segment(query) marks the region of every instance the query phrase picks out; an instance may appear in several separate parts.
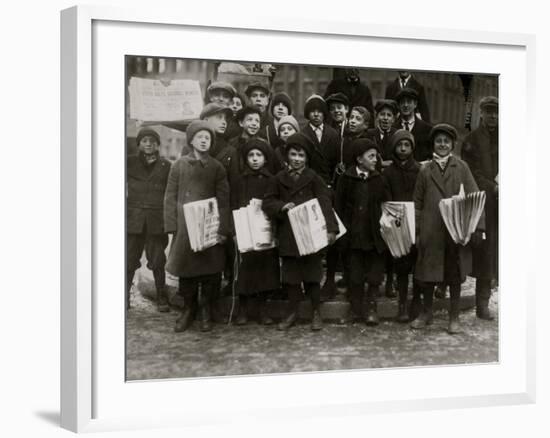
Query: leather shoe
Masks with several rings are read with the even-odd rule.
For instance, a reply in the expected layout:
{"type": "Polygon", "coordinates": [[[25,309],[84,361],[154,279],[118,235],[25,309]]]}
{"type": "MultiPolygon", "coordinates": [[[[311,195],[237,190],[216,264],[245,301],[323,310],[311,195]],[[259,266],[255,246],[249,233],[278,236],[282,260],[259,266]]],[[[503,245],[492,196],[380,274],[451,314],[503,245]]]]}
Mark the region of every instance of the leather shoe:
{"type": "Polygon", "coordinates": [[[278,324],[277,329],[280,331],[285,331],[287,330],[294,325],[297,319],[297,313],[293,312],[287,316],[283,321],[278,324]]]}
{"type": "Polygon", "coordinates": [[[311,326],[311,330],[313,331],[317,331],[321,330],[323,325],[321,316],[319,311],[318,310],[313,312],[313,314],[311,326]]]}

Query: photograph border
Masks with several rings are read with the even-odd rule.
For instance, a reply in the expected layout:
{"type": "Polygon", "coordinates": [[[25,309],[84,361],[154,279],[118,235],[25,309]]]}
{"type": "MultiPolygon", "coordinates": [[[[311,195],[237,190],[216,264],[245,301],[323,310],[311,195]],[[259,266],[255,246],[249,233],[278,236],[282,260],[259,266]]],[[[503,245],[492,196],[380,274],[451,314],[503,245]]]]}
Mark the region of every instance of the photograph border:
{"type": "MultiPolygon", "coordinates": [[[[222,17],[209,12],[208,18],[199,10],[160,10],[154,7],[143,10],[102,7],[80,6],[62,11],[61,16],[61,309],[61,426],[76,432],[142,427],[137,420],[106,421],[93,418],[94,390],[93,319],[94,312],[93,287],[96,280],[93,263],[94,241],[95,194],[93,188],[94,163],[92,142],[93,104],[93,46],[92,25],[94,21],[109,21],[196,26],[229,29],[222,17]]],[[[254,17],[254,25],[249,22],[246,16],[232,21],[232,28],[258,31],[262,30],[402,39],[513,46],[525,50],[527,86],[526,111],[534,107],[535,39],[533,35],[378,25],[359,23],[282,19],[271,17],[254,17]]],[[[531,403],[535,401],[535,289],[534,284],[526,285],[526,293],[529,294],[526,355],[527,371],[525,392],[513,394],[489,394],[483,397],[462,397],[458,399],[423,401],[421,409],[433,409],[531,403]]],[[[415,409],[411,401],[393,402],[381,402],[349,405],[349,412],[394,412],[415,409]]],[[[525,114],[527,129],[527,141],[534,145],[534,120],[525,114]]],[[[526,249],[534,249],[533,233],[526,249]]],[[[183,418],[170,426],[187,424],[183,418]]],[[[319,407],[320,416],[330,407],[319,407]]]]}

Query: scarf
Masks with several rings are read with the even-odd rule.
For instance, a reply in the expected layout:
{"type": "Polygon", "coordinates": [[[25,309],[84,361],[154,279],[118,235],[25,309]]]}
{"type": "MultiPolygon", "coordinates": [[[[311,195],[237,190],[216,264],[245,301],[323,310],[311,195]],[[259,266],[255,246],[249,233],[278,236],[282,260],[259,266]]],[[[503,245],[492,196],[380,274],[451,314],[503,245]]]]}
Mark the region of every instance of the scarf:
{"type": "Polygon", "coordinates": [[[143,162],[146,166],[150,166],[154,164],[157,161],[159,157],[159,153],[158,152],[151,154],[146,154],[142,152],[140,154],[143,162]]]}
{"type": "Polygon", "coordinates": [[[433,156],[433,161],[437,163],[440,168],[442,172],[445,171],[447,165],[450,157],[452,156],[452,153],[450,153],[445,157],[441,157],[436,153],[434,151],[433,156]]]}

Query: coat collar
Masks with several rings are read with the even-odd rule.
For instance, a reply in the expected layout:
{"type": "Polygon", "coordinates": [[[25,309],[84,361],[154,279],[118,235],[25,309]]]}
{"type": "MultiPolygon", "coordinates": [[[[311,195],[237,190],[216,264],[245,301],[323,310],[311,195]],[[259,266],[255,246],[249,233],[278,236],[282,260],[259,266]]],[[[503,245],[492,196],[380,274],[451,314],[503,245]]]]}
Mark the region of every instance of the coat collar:
{"type": "Polygon", "coordinates": [[[433,160],[429,162],[428,167],[431,177],[438,188],[444,197],[449,197],[452,195],[446,192],[445,185],[446,181],[449,179],[452,172],[449,171],[451,167],[456,167],[457,165],[456,157],[452,156],[449,159],[446,170],[444,174],[442,174],[439,166],[433,160]]]}
{"type": "MultiPolygon", "coordinates": [[[[359,175],[357,171],[357,167],[354,165],[348,167],[344,174],[345,175],[350,178],[362,181],[362,179],[359,175]]],[[[376,170],[372,170],[374,171],[369,171],[367,179],[367,181],[380,176],[382,175],[376,170]]]]}
{"type": "Polygon", "coordinates": [[[271,176],[271,174],[267,168],[267,164],[258,171],[254,171],[247,165],[245,165],[245,169],[243,171],[242,175],[245,176],[262,175],[267,177],[271,176]]]}
{"type": "Polygon", "coordinates": [[[313,180],[314,176],[316,175],[314,171],[309,168],[305,168],[299,178],[295,181],[287,170],[282,171],[280,179],[281,182],[285,187],[290,188],[294,191],[298,191],[306,185],[313,180]]]}
{"type": "Polygon", "coordinates": [[[192,150],[188,155],[185,156],[186,160],[189,164],[193,166],[197,164],[201,164],[203,168],[204,167],[207,167],[210,162],[212,159],[210,155],[207,155],[199,159],[195,158],[195,157],[192,150]]]}

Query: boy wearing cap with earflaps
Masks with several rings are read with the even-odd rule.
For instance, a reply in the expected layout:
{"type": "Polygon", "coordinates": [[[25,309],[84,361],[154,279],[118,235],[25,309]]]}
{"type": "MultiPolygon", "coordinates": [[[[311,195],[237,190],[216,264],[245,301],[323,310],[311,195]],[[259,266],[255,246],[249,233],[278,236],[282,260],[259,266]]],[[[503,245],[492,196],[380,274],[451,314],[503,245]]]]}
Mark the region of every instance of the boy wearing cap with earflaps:
{"type": "Polygon", "coordinates": [[[270,119],[266,129],[266,139],[269,145],[274,149],[282,145],[282,142],[278,135],[278,130],[279,124],[282,118],[292,115],[293,104],[289,95],[284,92],[280,92],[273,95],[270,107],[270,119]]]}
{"type": "Polygon", "coordinates": [[[320,282],[322,278],[322,251],[310,255],[300,256],[288,216],[288,210],[312,199],[317,198],[326,222],[329,245],[334,242],[338,231],[338,225],[331,204],[329,191],[325,183],[308,165],[312,152],[312,146],[310,140],[300,132],[291,136],[287,141],[287,160],[290,168],[281,171],[270,180],[264,199],[262,207],[264,211],[276,225],[279,248],[279,254],[282,260],[281,270],[283,283],[289,295],[289,311],[286,318],[278,325],[278,330],[287,330],[297,321],[298,317],[299,304],[302,296],[302,283],[306,292],[310,297],[313,311],[311,329],[319,331],[322,327],[322,321],[320,313],[320,282]]]}
{"type": "Polygon", "coordinates": [[[154,280],[157,293],[157,307],[160,312],[165,312],[169,311],[168,299],[166,294],[165,271],[166,256],[165,251],[168,241],[163,219],[163,200],[171,164],[159,155],[160,137],[154,129],[144,128],[139,131],[136,140],[138,148],[138,154],[127,158],[127,196],[126,205],[127,259],[126,290],[127,308],[130,308],[130,292],[135,270],[139,268],[141,264],[140,260],[144,249],[147,260],[147,267],[153,271],[154,280]]]}
{"type": "Polygon", "coordinates": [[[277,133],[279,140],[278,144],[275,148],[275,153],[279,161],[284,167],[288,166],[286,155],[286,144],[289,138],[294,134],[300,132],[300,128],[298,122],[294,116],[290,115],[286,116],[283,116],[279,121],[277,129],[277,133]]]}
{"type": "Polygon", "coordinates": [[[189,154],[182,157],[171,166],[164,201],[164,216],[166,231],[174,234],[171,245],[166,270],[171,274],[179,277],[179,293],[184,298],[184,310],[176,322],[175,331],[180,332],[187,330],[192,323],[200,287],[199,313],[202,332],[212,330],[211,315],[212,298],[220,288],[221,276],[225,262],[223,242],[227,239],[229,231],[229,187],[223,165],[209,155],[209,150],[215,143],[215,132],[211,124],[205,121],[193,121],[186,130],[187,141],[192,150],[189,154]],[[183,204],[216,197],[220,219],[218,234],[219,243],[202,251],[194,252],[191,247],[183,208],[183,204]]]}
{"type": "MultiPolygon", "coordinates": [[[[393,157],[392,164],[385,168],[383,175],[388,188],[391,200],[399,202],[412,202],[415,185],[420,168],[420,164],[414,159],[414,152],[415,144],[413,135],[408,131],[400,129],[393,134],[388,144],[393,150],[393,157]]],[[[408,255],[394,260],[390,253],[392,265],[391,273],[395,267],[397,277],[397,285],[399,301],[397,318],[397,322],[409,322],[409,316],[415,319],[419,310],[420,300],[420,291],[413,281],[413,299],[410,312],[407,305],[408,283],[408,277],[414,266],[417,250],[413,247],[408,255]]],[[[387,283],[392,281],[393,274],[386,279],[387,283]]]]}
{"type": "Polygon", "coordinates": [[[338,214],[347,230],[343,243],[348,255],[350,312],[343,318],[342,323],[350,322],[357,318],[363,318],[364,287],[366,279],[368,286],[366,297],[367,301],[367,311],[364,317],[366,324],[370,326],[378,324],[377,302],[378,290],[384,276],[384,254],[387,248],[380,234],[381,203],[389,200],[389,194],[382,176],[376,169],[379,152],[377,145],[367,138],[358,138],[351,143],[356,161],[356,165],[348,167],[345,173],[339,178],[336,192],[335,207],[338,214]]]}
{"type": "Polygon", "coordinates": [[[486,192],[485,214],[486,218],[486,240],[477,248],[473,249],[473,275],[476,279],[476,316],[482,319],[489,320],[495,319],[489,310],[488,304],[491,294],[491,282],[498,279],[498,199],[499,189],[498,176],[499,172],[498,165],[498,98],[494,96],[486,96],[480,100],[481,123],[478,128],[471,132],[464,140],[462,148],[462,158],[467,162],[480,189],[486,192]]]}
{"type": "Polygon", "coordinates": [[[472,235],[471,242],[465,246],[455,243],[445,225],[439,207],[440,201],[458,194],[462,184],[466,194],[478,191],[478,187],[466,163],[452,154],[457,140],[457,131],[453,126],[442,123],[434,126],[431,131],[430,138],[433,148],[433,158],[429,163],[422,167],[418,175],[413,196],[415,208],[417,235],[416,243],[417,251],[417,259],[413,276],[421,284],[423,301],[420,315],[411,324],[412,329],[422,329],[431,324],[433,319],[433,297],[434,287],[438,282],[450,285],[450,299],[448,332],[452,334],[460,332],[459,319],[461,284],[471,272],[471,246],[481,243],[484,226],[484,215],[482,215],[476,232],[472,235]]]}
{"type": "MultiPolygon", "coordinates": [[[[274,323],[267,312],[266,302],[268,294],[280,288],[280,274],[278,249],[269,249],[238,254],[238,264],[235,282],[235,290],[239,296],[239,310],[236,322],[238,326],[248,323],[250,299],[255,297],[258,304],[258,323],[265,325],[274,323]]],[[[246,167],[240,176],[231,183],[231,209],[234,210],[248,206],[252,199],[263,199],[272,175],[267,169],[266,165],[268,159],[270,146],[263,139],[253,138],[246,143],[241,151],[246,167]]]]}

